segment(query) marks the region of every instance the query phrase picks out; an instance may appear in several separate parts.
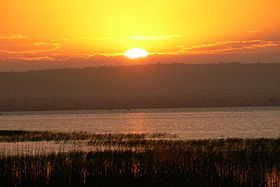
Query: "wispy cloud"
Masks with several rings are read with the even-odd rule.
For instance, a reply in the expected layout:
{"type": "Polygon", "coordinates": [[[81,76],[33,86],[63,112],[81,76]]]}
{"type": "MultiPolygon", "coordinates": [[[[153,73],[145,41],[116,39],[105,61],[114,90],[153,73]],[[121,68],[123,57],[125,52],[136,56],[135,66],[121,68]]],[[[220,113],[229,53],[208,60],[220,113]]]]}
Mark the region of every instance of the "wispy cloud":
{"type": "Polygon", "coordinates": [[[0,40],[4,40],[15,39],[24,39],[28,37],[26,36],[21,34],[17,34],[5,35],[0,34],[0,40]]]}
{"type": "Polygon", "coordinates": [[[45,42],[35,42],[34,45],[37,46],[44,46],[48,44],[45,42]]]}
{"type": "Polygon", "coordinates": [[[257,40],[246,40],[242,41],[228,41],[218,42],[214,43],[197,45],[189,47],[183,46],[177,46],[178,50],[179,48],[179,53],[200,54],[214,54],[225,53],[244,52],[248,52],[248,51],[275,47],[280,46],[280,42],[278,41],[257,40]]]}
{"type": "Polygon", "coordinates": [[[50,52],[55,51],[61,48],[61,44],[59,43],[51,43],[37,42],[39,43],[34,43],[34,44],[30,46],[28,45],[25,46],[26,49],[19,48],[17,49],[12,49],[14,50],[2,48],[0,46],[0,53],[4,53],[12,55],[13,54],[33,54],[46,52],[50,52]]]}
{"type": "Polygon", "coordinates": [[[17,60],[30,61],[51,61],[56,60],[54,58],[47,56],[40,56],[38,57],[21,57],[17,58],[17,60]]]}
{"type": "Polygon", "coordinates": [[[259,33],[261,31],[255,30],[251,30],[247,32],[251,33],[259,33]]]}
{"type": "MultiPolygon", "coordinates": [[[[109,52],[107,48],[105,47],[98,50],[82,49],[77,48],[71,41],[65,41],[61,39],[52,40],[42,36],[35,36],[26,38],[21,35],[11,35],[4,38],[11,38],[7,40],[0,40],[0,63],[7,62],[14,62],[31,65],[29,64],[44,63],[52,67],[56,64],[62,67],[70,66],[77,67],[95,66],[102,65],[126,65],[130,63],[128,59],[124,58],[117,50],[109,52]],[[60,62],[62,63],[52,63],[54,62],[60,62]]],[[[150,55],[149,58],[139,60],[138,63],[147,63],[162,62],[166,63],[173,62],[216,62],[223,61],[226,59],[238,61],[242,61],[245,59],[251,59],[251,61],[278,61],[279,57],[277,53],[280,49],[280,41],[268,40],[249,40],[225,41],[188,46],[178,40],[178,45],[177,47],[169,45],[169,48],[156,52],[150,51],[150,55]]],[[[130,37],[130,40],[151,41],[159,41],[170,40],[181,37],[178,35],[162,35],[160,36],[136,36],[130,37]]],[[[105,37],[106,38],[94,38],[97,40],[111,40],[105,37]]],[[[127,42],[128,38],[121,38],[121,40],[127,42]]],[[[89,43],[99,43],[97,41],[89,43]]]]}
{"type": "Polygon", "coordinates": [[[46,61],[57,60],[51,56],[53,55],[51,54],[59,52],[62,47],[62,43],[61,42],[49,40],[43,37],[39,36],[35,36],[30,38],[20,34],[15,34],[17,35],[1,35],[0,38],[0,60],[3,61],[7,61],[11,60],[18,61],[46,61]]]}

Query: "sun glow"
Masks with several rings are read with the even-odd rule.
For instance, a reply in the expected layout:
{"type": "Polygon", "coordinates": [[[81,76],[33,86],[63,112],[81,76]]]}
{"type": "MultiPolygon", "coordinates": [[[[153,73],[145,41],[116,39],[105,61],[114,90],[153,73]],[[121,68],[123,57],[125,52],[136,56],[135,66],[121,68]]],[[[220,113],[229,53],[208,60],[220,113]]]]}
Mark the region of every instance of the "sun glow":
{"type": "Polygon", "coordinates": [[[124,57],[125,56],[131,59],[144,58],[148,56],[148,52],[146,50],[139,48],[133,48],[128,50],[124,53],[124,57]]]}

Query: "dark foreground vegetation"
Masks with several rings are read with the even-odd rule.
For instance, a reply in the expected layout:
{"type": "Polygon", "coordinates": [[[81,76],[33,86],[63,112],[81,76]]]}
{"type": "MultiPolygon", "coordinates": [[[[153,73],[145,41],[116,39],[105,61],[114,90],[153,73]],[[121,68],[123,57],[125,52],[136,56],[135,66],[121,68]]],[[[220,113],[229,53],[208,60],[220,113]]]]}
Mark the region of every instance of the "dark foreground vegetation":
{"type": "Polygon", "coordinates": [[[53,136],[57,133],[47,133],[16,131],[0,131],[0,137],[7,137],[17,135],[24,141],[29,140],[26,135],[41,136],[40,140],[51,140],[51,135],[54,139],[66,140],[82,140],[88,139],[88,144],[101,143],[97,139],[103,139],[107,145],[119,142],[120,150],[88,151],[80,152],[76,151],[64,153],[54,153],[42,155],[4,155],[0,156],[0,186],[173,186],[274,186],[280,186],[280,139],[230,139],[208,140],[194,140],[190,141],[162,139],[163,135],[116,135],[110,135],[106,134],[102,135],[90,135],[86,133],[80,136],[76,133],[60,133],[59,136],[53,136]],[[121,146],[125,146],[129,148],[122,151],[121,146]]]}

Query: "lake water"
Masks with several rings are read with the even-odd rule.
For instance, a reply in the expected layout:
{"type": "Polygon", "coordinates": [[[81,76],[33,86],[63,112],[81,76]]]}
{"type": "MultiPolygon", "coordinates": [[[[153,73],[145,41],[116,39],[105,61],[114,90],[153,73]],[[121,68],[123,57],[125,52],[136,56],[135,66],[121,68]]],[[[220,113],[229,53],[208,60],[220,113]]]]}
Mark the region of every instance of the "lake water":
{"type": "Polygon", "coordinates": [[[199,139],[222,138],[280,138],[280,107],[239,107],[235,108],[182,108],[178,109],[174,108],[166,109],[148,109],[126,110],[103,110],[81,111],[63,111],[41,112],[15,112],[3,113],[0,117],[0,130],[21,130],[44,131],[84,131],[96,133],[163,133],[174,134],[183,139],[199,139]]]}

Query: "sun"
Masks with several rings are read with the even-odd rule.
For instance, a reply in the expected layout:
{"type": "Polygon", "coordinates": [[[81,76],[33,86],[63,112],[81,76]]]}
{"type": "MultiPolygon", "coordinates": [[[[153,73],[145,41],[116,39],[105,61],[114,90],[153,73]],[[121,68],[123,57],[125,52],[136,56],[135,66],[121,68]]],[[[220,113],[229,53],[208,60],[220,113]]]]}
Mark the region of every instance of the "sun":
{"type": "Polygon", "coordinates": [[[148,56],[149,55],[147,51],[143,49],[139,48],[133,48],[128,50],[124,53],[124,57],[125,56],[131,59],[144,58],[148,56]]]}

